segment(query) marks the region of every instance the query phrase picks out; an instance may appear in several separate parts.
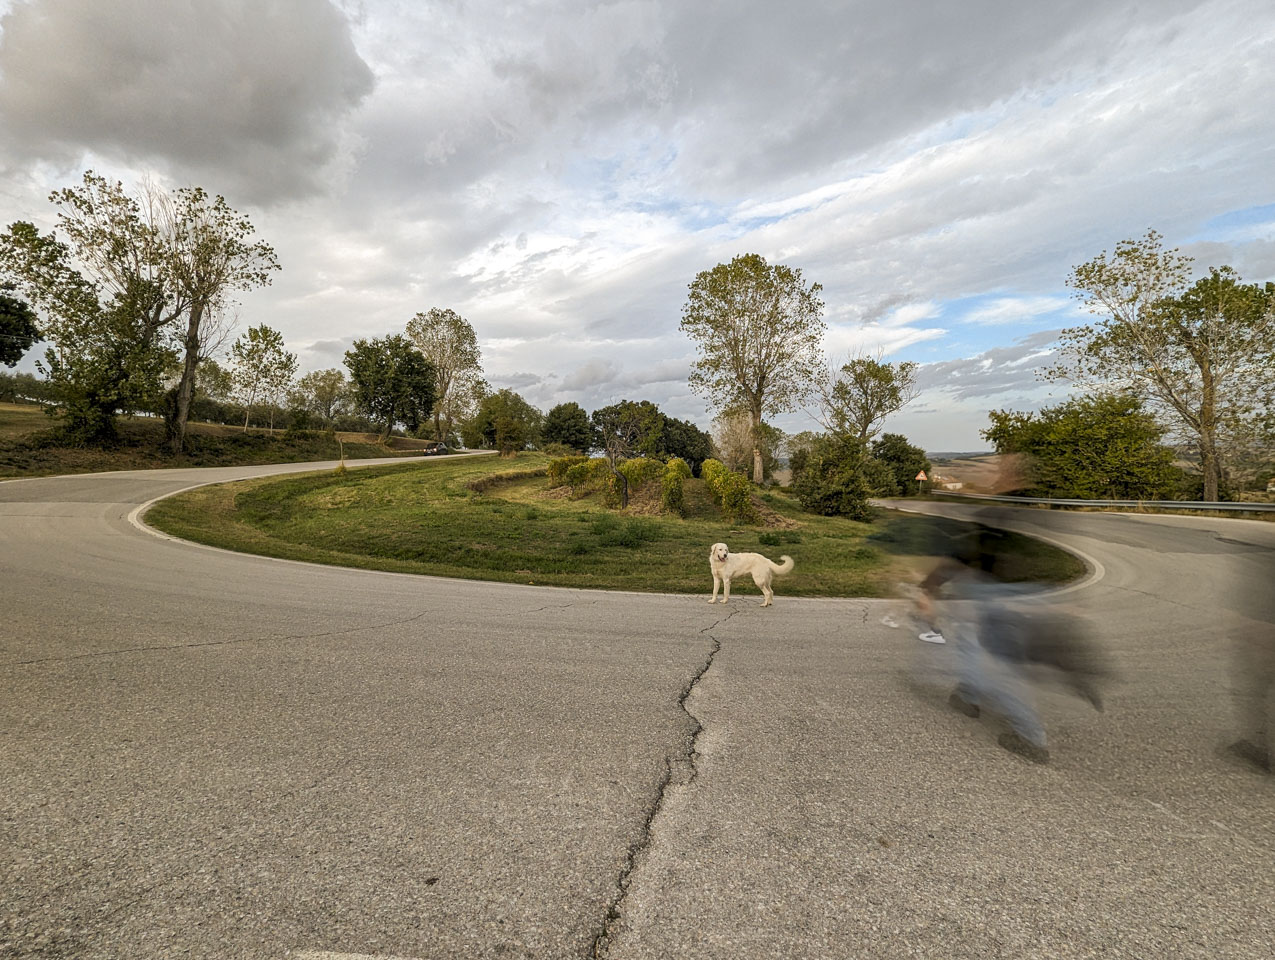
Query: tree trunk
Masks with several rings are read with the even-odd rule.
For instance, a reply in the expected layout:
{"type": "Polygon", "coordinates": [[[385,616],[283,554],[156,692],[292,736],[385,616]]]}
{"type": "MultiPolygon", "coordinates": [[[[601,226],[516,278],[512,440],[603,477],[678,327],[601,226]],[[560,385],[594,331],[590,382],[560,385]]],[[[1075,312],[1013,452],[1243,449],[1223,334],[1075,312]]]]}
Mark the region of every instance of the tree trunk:
{"type": "Polygon", "coordinates": [[[196,302],[191,305],[186,333],[184,339],[185,354],[182,373],[176,392],[175,402],[169,410],[169,420],[166,424],[169,441],[173,455],[180,454],[183,450],[188,418],[194,390],[196,373],[199,360],[199,330],[202,319],[203,303],[196,302]]]}
{"type": "Polygon", "coordinates": [[[1217,452],[1215,439],[1210,432],[1201,432],[1201,467],[1203,475],[1203,500],[1209,502],[1218,502],[1219,496],[1221,466],[1217,452]]]}
{"type": "Polygon", "coordinates": [[[1204,482],[1203,499],[1208,502],[1217,502],[1219,496],[1220,462],[1217,454],[1216,433],[1216,388],[1210,364],[1206,362],[1201,365],[1202,380],[1202,399],[1200,413],[1200,440],[1201,466],[1204,482]]]}
{"type": "Polygon", "coordinates": [[[753,482],[759,485],[764,482],[764,467],[761,446],[761,414],[759,409],[754,409],[750,414],[752,430],[753,450],[753,482]]]}

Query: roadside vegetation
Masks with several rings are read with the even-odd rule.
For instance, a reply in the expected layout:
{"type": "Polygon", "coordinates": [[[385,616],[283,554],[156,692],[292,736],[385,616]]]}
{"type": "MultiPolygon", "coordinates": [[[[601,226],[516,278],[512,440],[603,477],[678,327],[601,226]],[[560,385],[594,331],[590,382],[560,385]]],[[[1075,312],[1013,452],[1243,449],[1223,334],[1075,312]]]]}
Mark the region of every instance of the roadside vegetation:
{"type": "Polygon", "coordinates": [[[264,430],[245,433],[238,427],[193,422],[188,425],[184,454],[172,456],[163,423],[155,418],[121,417],[117,420],[115,440],[110,444],[75,444],[37,405],[0,403],[0,477],[26,477],[102,471],[325,461],[340,459],[342,446],[347,460],[395,456],[420,456],[425,446],[419,441],[392,437],[384,444],[374,434],[279,430],[269,433],[264,430]]]}
{"type": "MultiPolygon", "coordinates": [[[[796,571],[779,584],[781,596],[876,597],[892,595],[895,583],[928,568],[930,547],[945,521],[878,510],[870,523],[806,512],[792,496],[776,488],[754,498],[760,523],[728,522],[704,479],[684,478],[679,514],[663,508],[663,476],[658,472],[646,483],[634,484],[628,509],[609,506],[607,486],[574,491],[570,485],[550,486],[548,456],[523,452],[511,458],[440,461],[249,481],[201,488],[158,503],[144,519],[168,534],[215,546],[283,558],[381,570],[540,585],[696,594],[712,590],[706,554],[711,543],[725,541],[734,551],[758,551],[774,558],[786,553],[796,560],[796,571]]],[[[1063,581],[1082,574],[1083,566],[1076,558],[1029,538],[1011,537],[1011,549],[1021,561],[1018,578],[1063,581]]],[[[750,581],[733,585],[733,592],[758,595],[750,581]]]]}

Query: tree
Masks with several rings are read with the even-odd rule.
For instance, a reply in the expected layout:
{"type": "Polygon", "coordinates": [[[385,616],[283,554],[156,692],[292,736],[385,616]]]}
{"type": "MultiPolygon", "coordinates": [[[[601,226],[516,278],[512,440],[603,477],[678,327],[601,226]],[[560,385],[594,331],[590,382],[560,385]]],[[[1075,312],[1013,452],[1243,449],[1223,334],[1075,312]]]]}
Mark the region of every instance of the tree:
{"type": "Polygon", "coordinates": [[[356,404],[367,416],[384,423],[382,439],[387,438],[397,422],[402,422],[414,433],[433,410],[436,400],[436,375],[432,365],[403,334],[377,339],[355,340],[351,349],[345,353],[345,364],[350,373],[351,391],[356,404]]]}
{"type": "Polygon", "coordinates": [[[545,417],[541,437],[544,443],[560,443],[581,453],[587,453],[591,444],[592,432],[589,416],[580,405],[574,402],[565,402],[553,407],[545,417]]]}
{"type": "Polygon", "coordinates": [[[1269,409],[1269,398],[1262,395],[1275,378],[1275,284],[1244,284],[1230,267],[1212,268],[1208,275],[1184,290],[1192,258],[1162,248],[1160,234],[1150,230],[1142,239],[1120,242],[1111,256],[1105,252],[1072,270],[1068,281],[1090,312],[1101,318],[1094,323],[1064,330],[1060,338],[1064,360],[1043,374],[1048,378],[1065,378],[1084,385],[1133,391],[1143,397],[1151,412],[1198,448],[1204,480],[1204,500],[1218,499],[1225,449],[1230,440],[1251,431],[1254,419],[1269,409]]]}
{"type": "MultiPolygon", "coordinates": [[[[281,269],[270,244],[250,241],[254,228],[247,217],[230,208],[222,196],[210,197],[201,187],[180,188],[174,197],[155,195],[165,242],[164,268],[169,286],[185,306],[186,326],[178,338],[183,355],[182,373],[165,406],[167,432],[174,454],[183,449],[190,406],[195,387],[197,366],[219,346],[216,334],[210,335],[209,319],[216,317],[230,291],[269,285],[271,271],[281,269]]],[[[272,389],[283,389],[272,381],[272,389]]]]}
{"type": "Polygon", "coordinates": [[[656,406],[648,401],[638,402],[625,400],[594,411],[591,418],[594,432],[594,446],[601,449],[615,479],[621,508],[628,507],[628,479],[618,468],[621,462],[636,455],[653,456],[661,438],[663,419],[656,406]]]}
{"type": "Polygon", "coordinates": [[[914,495],[920,492],[920,482],[916,478],[921,471],[931,471],[931,465],[923,449],[909,443],[906,437],[900,434],[886,433],[872,443],[871,450],[873,459],[884,465],[887,469],[898,492],[905,496],[914,495]]]}
{"type": "Polygon", "coordinates": [[[297,404],[328,423],[332,422],[344,403],[347,395],[348,385],[345,375],[340,369],[331,368],[308,373],[300,378],[296,386],[297,404]]]}
{"type": "Polygon", "coordinates": [[[436,370],[436,399],[433,411],[434,440],[445,441],[451,436],[455,420],[463,415],[467,399],[472,397],[474,387],[482,381],[481,354],[474,329],[468,321],[450,309],[432,308],[426,313],[417,313],[407,325],[406,334],[436,370]]]}
{"type": "Polygon", "coordinates": [[[625,443],[626,451],[622,457],[638,456],[652,458],[658,458],[663,450],[664,440],[663,433],[666,419],[655,404],[649,401],[622,400],[617,403],[595,410],[591,417],[593,432],[593,446],[598,449],[605,450],[608,442],[608,435],[619,434],[629,438],[625,443]]]}
{"type": "Polygon", "coordinates": [[[869,458],[862,442],[848,434],[826,434],[813,437],[808,447],[802,447],[793,453],[791,461],[793,472],[792,490],[806,510],[823,515],[838,515],[865,522],[873,519],[868,499],[873,493],[864,467],[869,458]]]}
{"type": "Polygon", "coordinates": [[[1159,499],[1170,496],[1181,474],[1173,465],[1174,451],[1161,443],[1165,430],[1144,408],[1136,394],[1120,393],[1078,398],[1042,410],[1037,414],[998,410],[990,413],[991,426],[980,433],[994,444],[998,453],[1025,455],[1022,474],[1030,492],[1039,496],[1087,499],[1159,499]]]}
{"type": "Polygon", "coordinates": [[[714,422],[713,442],[719,459],[729,470],[747,472],[754,464],[754,451],[760,446],[762,457],[762,480],[770,480],[778,463],[778,454],[784,442],[784,432],[764,422],[757,427],[752,426],[747,413],[740,411],[724,411],[714,422]]]}
{"type": "Polygon", "coordinates": [[[887,363],[871,357],[859,356],[833,370],[821,385],[822,415],[823,426],[830,432],[851,434],[866,444],[880,431],[883,421],[915,398],[917,364],[912,362],[887,363]]]}
{"type": "Polygon", "coordinates": [[[794,409],[810,395],[818,382],[821,364],[819,351],[824,329],[819,284],[803,285],[800,270],[781,265],[770,266],[760,255],[746,254],[699,274],[690,285],[680,327],[695,342],[699,355],[690,378],[690,386],[720,411],[740,409],[747,413],[754,431],[753,480],[760,483],[764,474],[761,432],[762,419],[794,409]]]}
{"type": "Polygon", "coordinates": [[[665,416],[662,431],[662,442],[661,457],[668,458],[676,457],[684,460],[696,476],[700,474],[703,462],[712,456],[712,441],[710,435],[691,422],[665,416]]]}
{"type": "MultiPolygon", "coordinates": [[[[265,325],[249,328],[231,347],[233,378],[239,398],[245,407],[244,431],[247,432],[252,406],[259,401],[267,401],[273,406],[283,385],[291,380],[297,365],[296,357],[285,350],[282,334],[265,325]]],[[[273,430],[273,408],[269,422],[273,430]]]]}
{"type": "Polygon", "coordinates": [[[50,379],[59,385],[69,432],[85,440],[109,440],[114,434],[115,409],[154,405],[161,393],[160,374],[170,366],[173,350],[185,354],[181,370],[163,402],[172,451],[181,451],[198,363],[220,346],[228,291],[269,283],[268,271],[279,268],[268,245],[248,243],[252,225],[219,197],[212,199],[200,188],[184,188],[171,195],[149,182],[135,199],[118,183],[87,170],[80,184],[51,194],[65,243],[52,234],[42,237],[30,223],[16,222],[0,243],[0,266],[20,283],[26,297],[45,315],[45,334],[51,345],[45,360],[50,379]]]}
{"type": "Polygon", "coordinates": [[[166,328],[185,307],[185,301],[167,285],[162,237],[151,216],[122,187],[88,171],[81,185],[56,192],[49,199],[59,207],[57,217],[67,243],[52,232],[43,235],[29,222],[15,221],[0,238],[0,274],[14,282],[23,296],[43,317],[42,332],[49,346],[39,367],[55,390],[68,436],[77,442],[102,443],[115,439],[115,410],[148,407],[159,395],[162,375],[172,353],[164,339],[166,328]]]}
{"type": "Polygon", "coordinates": [[[465,437],[467,446],[483,446],[498,450],[503,457],[524,449],[539,438],[543,418],[540,412],[514,391],[506,388],[486,396],[481,402],[474,418],[466,424],[465,437]]]}
{"type": "Polygon", "coordinates": [[[16,285],[9,283],[0,283],[0,362],[12,368],[30,348],[33,344],[41,339],[35,313],[27,303],[20,299],[7,295],[6,291],[16,290],[16,285]]]}

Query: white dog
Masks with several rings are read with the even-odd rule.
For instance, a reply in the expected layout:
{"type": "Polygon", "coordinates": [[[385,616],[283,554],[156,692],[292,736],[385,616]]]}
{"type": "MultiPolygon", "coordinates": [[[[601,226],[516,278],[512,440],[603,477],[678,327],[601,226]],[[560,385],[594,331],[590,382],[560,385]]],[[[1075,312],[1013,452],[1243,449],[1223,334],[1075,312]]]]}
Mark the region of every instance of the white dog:
{"type": "Polygon", "coordinates": [[[788,574],[793,568],[794,562],[790,556],[781,556],[782,563],[777,564],[758,553],[731,553],[725,543],[716,543],[710,549],[710,566],[713,576],[713,593],[710,603],[716,602],[719,586],[723,588],[722,604],[728,603],[732,578],[749,574],[765,596],[762,607],[772,605],[773,595],[771,584],[774,576],[788,574]]]}

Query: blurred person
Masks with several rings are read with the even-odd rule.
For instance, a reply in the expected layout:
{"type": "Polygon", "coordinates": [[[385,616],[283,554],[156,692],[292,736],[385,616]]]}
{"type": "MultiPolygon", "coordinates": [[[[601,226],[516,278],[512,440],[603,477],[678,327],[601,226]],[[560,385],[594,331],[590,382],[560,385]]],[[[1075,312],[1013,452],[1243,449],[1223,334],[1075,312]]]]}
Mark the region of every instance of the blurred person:
{"type": "Polygon", "coordinates": [[[1263,771],[1272,774],[1272,750],[1275,746],[1275,551],[1259,548],[1256,552],[1239,554],[1232,576],[1233,609],[1240,615],[1233,623],[1235,642],[1234,671],[1235,704],[1241,737],[1227,748],[1230,752],[1263,771]]]}
{"type": "MultiPolygon", "coordinates": [[[[1037,664],[1052,667],[1066,686],[1098,710],[1104,709],[1099,684],[1111,672],[1093,644],[1083,620],[1061,609],[1037,584],[1010,582],[1023,579],[1015,567],[1017,555],[1006,548],[1005,524],[1012,511],[1006,507],[981,509],[965,532],[945,539],[935,552],[942,558],[921,584],[917,607],[956,648],[958,682],[947,702],[959,712],[977,719],[985,708],[1004,717],[1011,727],[998,738],[999,746],[1041,765],[1050,760],[1046,731],[1036,707],[1030,668],[1037,664]]],[[[1014,489],[1014,476],[1002,474],[1000,489],[1014,489]]]]}

